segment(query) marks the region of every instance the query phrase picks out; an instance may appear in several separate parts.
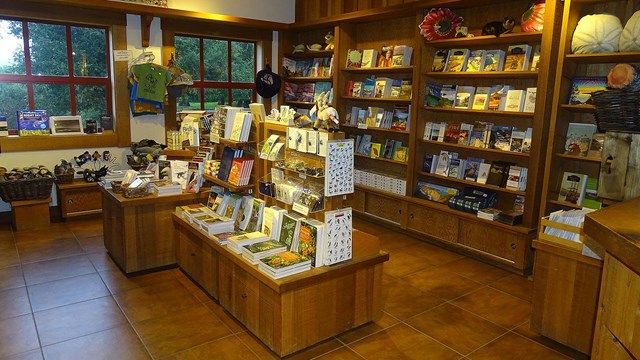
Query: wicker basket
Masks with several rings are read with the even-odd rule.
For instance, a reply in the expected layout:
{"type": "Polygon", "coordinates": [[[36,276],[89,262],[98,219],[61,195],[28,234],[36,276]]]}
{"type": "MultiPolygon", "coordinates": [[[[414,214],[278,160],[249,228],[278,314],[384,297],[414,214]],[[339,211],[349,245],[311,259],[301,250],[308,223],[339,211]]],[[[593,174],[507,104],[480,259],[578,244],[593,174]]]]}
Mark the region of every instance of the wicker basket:
{"type": "Polygon", "coordinates": [[[607,131],[640,131],[640,91],[632,91],[620,89],[614,89],[610,90],[601,90],[592,93],[592,97],[596,111],[596,121],[600,130],[607,131]]]}
{"type": "Polygon", "coordinates": [[[50,198],[54,179],[53,177],[41,177],[43,178],[25,179],[0,181],[0,197],[4,202],[8,202],[24,200],[30,200],[45,199],[50,198]]]}
{"type": "Polygon", "coordinates": [[[124,191],[122,195],[126,198],[139,198],[144,197],[150,195],[148,191],[147,186],[142,186],[134,188],[124,187],[124,191]]]}
{"type": "Polygon", "coordinates": [[[55,177],[55,182],[59,184],[69,184],[73,182],[75,173],[74,175],[73,173],[70,174],[56,174],[55,177]]]}

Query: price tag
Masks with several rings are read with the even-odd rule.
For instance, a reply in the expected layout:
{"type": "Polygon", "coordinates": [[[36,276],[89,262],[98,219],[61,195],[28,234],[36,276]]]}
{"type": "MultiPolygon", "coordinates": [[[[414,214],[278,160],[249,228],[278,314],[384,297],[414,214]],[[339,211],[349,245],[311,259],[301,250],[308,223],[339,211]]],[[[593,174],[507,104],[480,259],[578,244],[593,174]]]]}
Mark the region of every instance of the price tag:
{"type": "Polygon", "coordinates": [[[114,50],[113,53],[114,61],[118,62],[119,61],[128,61],[132,60],[132,50],[114,50]]]}
{"type": "Polygon", "coordinates": [[[294,203],[292,209],[292,210],[297,212],[305,216],[308,216],[309,212],[309,207],[306,206],[299,203],[294,203]]]}

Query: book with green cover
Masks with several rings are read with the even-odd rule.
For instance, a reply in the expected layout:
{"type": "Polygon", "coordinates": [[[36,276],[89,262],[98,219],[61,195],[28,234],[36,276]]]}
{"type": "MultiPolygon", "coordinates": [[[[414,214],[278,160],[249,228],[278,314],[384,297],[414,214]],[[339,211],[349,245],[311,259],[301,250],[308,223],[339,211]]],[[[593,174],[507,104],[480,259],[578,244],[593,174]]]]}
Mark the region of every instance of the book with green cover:
{"type": "Polygon", "coordinates": [[[267,240],[265,241],[243,246],[246,250],[255,256],[261,253],[269,251],[274,251],[281,248],[283,252],[286,251],[286,245],[277,241],[273,240],[267,240]]]}
{"type": "Polygon", "coordinates": [[[584,197],[582,201],[582,206],[586,208],[596,209],[600,209],[602,206],[602,201],[598,198],[597,194],[598,188],[598,178],[588,177],[586,183],[585,192],[584,197]]]}
{"type": "Polygon", "coordinates": [[[270,268],[276,270],[284,269],[298,265],[310,264],[310,259],[298,253],[289,251],[279,254],[275,255],[262,259],[261,262],[270,268]]]}
{"type": "Polygon", "coordinates": [[[280,231],[279,241],[287,245],[287,250],[297,251],[296,244],[299,232],[300,222],[303,218],[302,216],[295,213],[287,213],[283,215],[280,231]]]}
{"type": "Polygon", "coordinates": [[[299,241],[298,252],[303,255],[311,259],[312,266],[317,267],[322,266],[322,250],[323,246],[322,242],[324,235],[325,224],[322,222],[315,219],[305,219],[301,221],[299,235],[299,241]]]}

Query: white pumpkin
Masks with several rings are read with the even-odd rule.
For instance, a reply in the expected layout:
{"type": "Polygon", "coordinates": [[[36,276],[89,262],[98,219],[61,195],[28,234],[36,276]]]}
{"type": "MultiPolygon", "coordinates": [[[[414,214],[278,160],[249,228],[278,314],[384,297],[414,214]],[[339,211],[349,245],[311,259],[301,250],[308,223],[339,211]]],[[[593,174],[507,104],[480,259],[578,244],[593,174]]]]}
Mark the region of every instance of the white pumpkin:
{"type": "Polygon", "coordinates": [[[619,48],[620,36],[623,29],[622,25],[618,17],[608,14],[596,14],[592,15],[587,15],[581,18],[578,23],[574,32],[571,45],[572,52],[577,54],[600,53],[617,52],[619,48]]]}
{"type": "Polygon", "coordinates": [[[619,46],[619,50],[625,52],[640,51],[640,10],[635,12],[627,22],[624,28],[620,37],[619,46]]]}

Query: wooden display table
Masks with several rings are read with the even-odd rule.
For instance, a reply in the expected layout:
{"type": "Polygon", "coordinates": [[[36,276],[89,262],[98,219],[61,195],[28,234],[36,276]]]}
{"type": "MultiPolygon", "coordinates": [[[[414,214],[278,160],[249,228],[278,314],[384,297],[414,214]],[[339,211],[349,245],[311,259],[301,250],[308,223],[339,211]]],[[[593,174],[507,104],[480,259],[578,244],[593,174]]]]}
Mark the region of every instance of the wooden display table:
{"type": "Polygon", "coordinates": [[[174,214],[173,218],[176,225],[178,262],[182,269],[219,301],[221,305],[241,322],[266,345],[280,356],[285,356],[378,318],[382,315],[382,298],[381,294],[383,270],[383,263],[389,259],[389,255],[379,249],[378,237],[354,230],[353,259],[328,267],[314,268],[309,271],[276,280],[259,271],[257,265],[252,265],[238,255],[210,240],[206,234],[174,214]]]}
{"type": "Polygon", "coordinates": [[[104,241],[105,246],[111,256],[120,268],[127,274],[176,264],[175,253],[174,227],[170,217],[176,206],[201,202],[205,202],[210,192],[204,191],[196,194],[188,193],[177,195],[161,196],[151,195],[141,198],[129,199],[97,185],[102,194],[104,241]]]}
{"type": "Polygon", "coordinates": [[[61,209],[61,214],[62,218],[67,218],[86,215],[99,214],[102,212],[102,195],[95,182],[87,182],[82,179],[74,179],[72,183],[64,184],[56,183],[58,198],[58,203],[61,209]]]}
{"type": "Polygon", "coordinates": [[[640,197],[586,215],[583,228],[588,240],[596,242],[602,246],[606,252],[604,258],[604,263],[592,351],[592,359],[640,359],[640,221],[640,197]]]}
{"type": "Polygon", "coordinates": [[[52,200],[50,197],[46,199],[31,200],[13,201],[10,203],[12,208],[12,221],[13,227],[17,230],[22,230],[46,227],[50,225],[50,219],[49,204],[52,200]]]}

